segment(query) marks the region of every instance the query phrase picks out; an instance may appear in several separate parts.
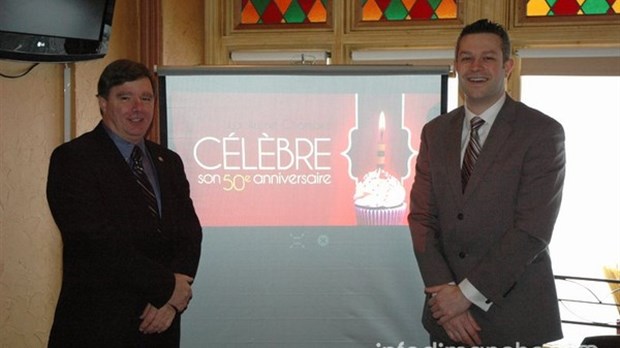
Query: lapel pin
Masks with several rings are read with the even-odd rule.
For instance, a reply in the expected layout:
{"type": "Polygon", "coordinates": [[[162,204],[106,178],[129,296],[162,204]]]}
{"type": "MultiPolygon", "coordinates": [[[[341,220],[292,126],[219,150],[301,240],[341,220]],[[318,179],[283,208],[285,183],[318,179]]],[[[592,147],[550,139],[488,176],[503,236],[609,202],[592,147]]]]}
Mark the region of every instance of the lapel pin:
{"type": "Polygon", "coordinates": [[[160,156],[158,156],[158,160],[161,162],[164,162],[164,159],[160,156]]]}

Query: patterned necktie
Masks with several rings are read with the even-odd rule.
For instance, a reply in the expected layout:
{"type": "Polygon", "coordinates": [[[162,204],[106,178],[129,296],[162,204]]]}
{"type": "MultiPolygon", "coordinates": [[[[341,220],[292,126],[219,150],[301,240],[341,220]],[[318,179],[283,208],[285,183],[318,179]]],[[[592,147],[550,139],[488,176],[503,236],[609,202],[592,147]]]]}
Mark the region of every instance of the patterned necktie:
{"type": "Polygon", "coordinates": [[[157,232],[161,232],[159,225],[159,212],[157,200],[152,186],[149,180],[144,171],[142,159],[143,156],[142,151],[138,146],[134,146],[131,156],[132,170],[140,187],[146,202],[149,210],[151,214],[158,223],[157,232]]]}
{"type": "Polygon", "coordinates": [[[479,139],[478,130],[484,123],[485,121],[479,117],[472,117],[471,124],[470,139],[464,155],[461,173],[462,187],[462,191],[464,192],[469,179],[473,170],[474,165],[476,161],[481,150],[481,147],[479,139]]]}

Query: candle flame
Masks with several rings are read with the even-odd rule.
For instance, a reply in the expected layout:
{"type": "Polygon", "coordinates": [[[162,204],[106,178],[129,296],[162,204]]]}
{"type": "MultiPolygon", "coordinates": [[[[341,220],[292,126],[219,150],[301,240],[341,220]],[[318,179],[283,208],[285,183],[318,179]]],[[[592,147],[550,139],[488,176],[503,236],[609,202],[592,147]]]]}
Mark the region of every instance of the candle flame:
{"type": "Polygon", "coordinates": [[[385,116],[383,110],[380,114],[379,119],[379,130],[383,132],[385,130],[386,126],[385,116]]]}

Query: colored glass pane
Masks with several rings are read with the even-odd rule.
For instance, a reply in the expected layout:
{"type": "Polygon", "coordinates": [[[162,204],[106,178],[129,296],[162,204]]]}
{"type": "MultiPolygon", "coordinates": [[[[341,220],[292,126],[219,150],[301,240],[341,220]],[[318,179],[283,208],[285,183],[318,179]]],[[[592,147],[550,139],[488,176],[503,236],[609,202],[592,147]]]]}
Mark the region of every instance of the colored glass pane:
{"type": "Polygon", "coordinates": [[[531,17],[571,16],[612,15],[616,15],[620,14],[620,0],[526,0],[526,16],[531,17]]]}
{"type": "Polygon", "coordinates": [[[312,23],[319,23],[326,22],[327,15],[327,11],[326,4],[324,3],[319,2],[315,2],[311,9],[310,10],[307,15],[308,20],[312,23]]]}
{"type": "Polygon", "coordinates": [[[327,8],[328,4],[328,0],[241,0],[241,24],[264,25],[292,24],[311,23],[326,23],[328,13],[327,8]]]}
{"type": "Polygon", "coordinates": [[[458,9],[456,3],[453,1],[441,1],[441,3],[440,3],[435,10],[436,15],[437,13],[438,18],[456,18],[456,16],[458,9]]]}
{"type": "Polygon", "coordinates": [[[417,1],[412,8],[411,12],[412,18],[417,19],[432,19],[433,13],[433,9],[428,2],[429,1],[417,1]]]}
{"type": "Polygon", "coordinates": [[[244,6],[243,9],[241,20],[242,23],[256,23],[260,21],[260,16],[253,4],[249,3],[244,6]]]}
{"type": "Polygon", "coordinates": [[[299,4],[295,2],[295,3],[291,4],[284,13],[285,13],[284,17],[286,23],[303,23],[304,19],[305,19],[306,15],[303,10],[299,4]]]}
{"type": "Polygon", "coordinates": [[[595,1],[591,0],[586,2],[582,5],[582,9],[584,13],[584,14],[588,15],[589,14],[606,14],[610,7],[609,3],[605,0],[597,0],[595,1]]]}
{"type": "Polygon", "coordinates": [[[361,0],[360,4],[362,12],[362,22],[389,22],[419,20],[432,20],[453,19],[457,19],[458,7],[457,0],[361,0]]]}
{"type": "Polygon", "coordinates": [[[280,10],[280,11],[285,12],[287,8],[291,5],[292,0],[276,0],[274,1],[280,10]]]}
{"type": "Polygon", "coordinates": [[[374,0],[368,0],[363,6],[363,20],[368,21],[377,21],[381,20],[383,12],[382,10],[374,0]]]}
{"type": "Polygon", "coordinates": [[[550,8],[546,0],[531,0],[527,2],[527,6],[526,13],[527,11],[527,16],[546,16],[549,12],[550,8]]]}
{"type": "Polygon", "coordinates": [[[389,4],[389,5],[384,12],[384,14],[388,20],[401,20],[405,19],[408,14],[407,10],[404,6],[401,1],[394,1],[389,4]]]}

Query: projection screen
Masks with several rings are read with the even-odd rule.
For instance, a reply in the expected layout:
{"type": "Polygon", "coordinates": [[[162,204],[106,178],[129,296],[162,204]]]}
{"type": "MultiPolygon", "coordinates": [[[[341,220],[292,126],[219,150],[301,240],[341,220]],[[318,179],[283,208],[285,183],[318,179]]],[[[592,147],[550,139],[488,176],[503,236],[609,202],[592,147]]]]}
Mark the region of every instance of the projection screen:
{"type": "Polygon", "coordinates": [[[191,189],[191,195],[204,232],[201,263],[194,283],[194,298],[182,319],[182,347],[354,347],[427,346],[428,336],[420,324],[423,289],[406,223],[409,190],[412,184],[421,128],[427,121],[445,111],[448,67],[382,66],[330,66],[296,65],[281,67],[159,67],[161,126],[161,141],[182,157],[191,189]]]}

